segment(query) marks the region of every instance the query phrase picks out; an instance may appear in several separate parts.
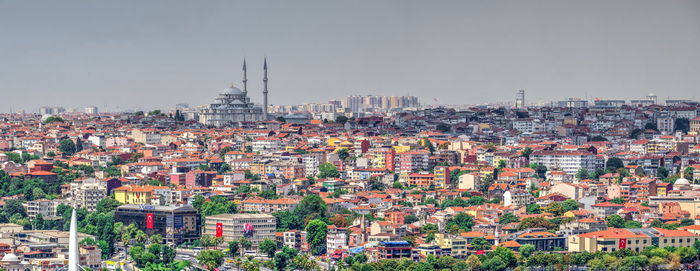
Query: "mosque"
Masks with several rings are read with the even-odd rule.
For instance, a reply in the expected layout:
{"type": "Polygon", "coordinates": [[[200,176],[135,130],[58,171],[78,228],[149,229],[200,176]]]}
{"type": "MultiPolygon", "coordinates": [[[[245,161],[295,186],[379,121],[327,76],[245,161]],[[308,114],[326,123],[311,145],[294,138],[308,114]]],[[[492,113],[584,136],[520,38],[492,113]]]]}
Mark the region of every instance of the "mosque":
{"type": "Polygon", "coordinates": [[[243,63],[243,91],[233,85],[225,89],[216,97],[214,102],[203,107],[199,113],[199,122],[205,125],[217,127],[231,126],[235,126],[241,122],[250,122],[268,120],[268,90],[267,85],[268,79],[267,74],[268,70],[266,58],[263,67],[264,72],[263,83],[263,108],[257,107],[249,100],[247,88],[247,69],[245,59],[243,63]]]}

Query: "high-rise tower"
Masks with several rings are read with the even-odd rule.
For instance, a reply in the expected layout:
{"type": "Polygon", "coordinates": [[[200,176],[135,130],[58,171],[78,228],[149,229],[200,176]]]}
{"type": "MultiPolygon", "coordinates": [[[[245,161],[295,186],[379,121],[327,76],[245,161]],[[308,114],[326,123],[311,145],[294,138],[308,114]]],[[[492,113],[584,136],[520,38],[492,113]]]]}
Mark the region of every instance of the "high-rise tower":
{"type": "Polygon", "coordinates": [[[264,82],[263,96],[264,94],[263,101],[263,118],[264,120],[268,120],[268,89],[267,85],[268,79],[267,72],[268,74],[267,61],[265,56],[264,63],[264,68],[263,66],[264,71],[263,84],[264,82]]]}
{"type": "Polygon", "coordinates": [[[517,108],[525,108],[525,90],[523,89],[519,90],[518,90],[516,95],[515,106],[517,108]]]}

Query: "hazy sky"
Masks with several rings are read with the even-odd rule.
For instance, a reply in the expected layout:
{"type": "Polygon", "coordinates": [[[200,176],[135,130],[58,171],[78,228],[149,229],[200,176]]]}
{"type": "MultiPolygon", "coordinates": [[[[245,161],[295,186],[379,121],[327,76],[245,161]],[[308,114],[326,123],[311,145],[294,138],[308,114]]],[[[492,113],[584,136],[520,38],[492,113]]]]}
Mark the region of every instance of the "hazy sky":
{"type": "Polygon", "coordinates": [[[111,110],[169,108],[178,103],[197,105],[209,102],[232,82],[240,86],[242,58],[247,57],[250,95],[255,102],[261,102],[262,59],[267,55],[270,67],[270,104],[295,104],[307,102],[322,102],[349,94],[416,95],[425,103],[466,104],[513,100],[517,89],[526,88],[528,102],[574,97],[639,98],[652,91],[661,97],[700,99],[700,1],[616,0],[546,1],[464,1],[328,1],[283,0],[279,1],[186,1],[166,0],[108,1],[0,0],[0,112],[22,109],[33,111],[44,105],[75,107],[94,105],[111,110]]]}

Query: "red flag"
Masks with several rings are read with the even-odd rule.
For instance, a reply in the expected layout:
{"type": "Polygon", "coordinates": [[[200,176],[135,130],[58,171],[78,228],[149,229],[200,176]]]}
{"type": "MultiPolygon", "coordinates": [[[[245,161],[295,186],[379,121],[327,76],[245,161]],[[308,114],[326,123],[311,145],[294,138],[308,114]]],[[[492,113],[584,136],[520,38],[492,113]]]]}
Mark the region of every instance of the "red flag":
{"type": "Polygon", "coordinates": [[[216,226],[215,237],[219,237],[223,236],[223,227],[222,223],[216,223],[216,226]]]}
{"type": "Polygon", "coordinates": [[[627,240],[625,239],[619,239],[619,248],[621,249],[625,249],[626,247],[627,240]]]}
{"type": "Polygon", "coordinates": [[[153,229],[154,227],[154,217],[152,213],[147,213],[146,216],[146,228],[149,229],[153,229]]]}
{"type": "Polygon", "coordinates": [[[478,250],[477,249],[476,254],[479,255],[485,254],[485,251],[483,250],[478,250]]]}

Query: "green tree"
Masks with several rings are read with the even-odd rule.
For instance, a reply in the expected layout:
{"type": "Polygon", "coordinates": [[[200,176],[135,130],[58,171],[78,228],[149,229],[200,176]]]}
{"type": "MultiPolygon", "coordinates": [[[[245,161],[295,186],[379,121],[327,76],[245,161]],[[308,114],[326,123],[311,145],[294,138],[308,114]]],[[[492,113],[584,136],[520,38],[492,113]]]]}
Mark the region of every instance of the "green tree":
{"type": "Polygon", "coordinates": [[[499,224],[506,224],[510,223],[519,222],[519,218],[515,215],[512,213],[504,213],[499,219],[499,224]]]}
{"type": "Polygon", "coordinates": [[[612,203],[619,204],[624,204],[624,199],[619,197],[618,197],[616,198],[615,198],[609,201],[612,203]]]}
{"type": "Polygon", "coordinates": [[[259,196],[266,199],[276,199],[280,197],[276,194],[275,190],[269,189],[267,190],[265,190],[259,193],[258,196],[259,196]]]}
{"type": "Polygon", "coordinates": [[[531,228],[543,228],[552,229],[556,228],[557,225],[546,219],[541,217],[529,217],[522,219],[519,225],[519,230],[523,230],[531,228]]]}
{"type": "Polygon", "coordinates": [[[326,251],[326,244],[327,224],[321,220],[315,219],[310,221],[306,227],[307,235],[307,240],[310,246],[310,249],[313,255],[323,255],[326,251]]]}
{"type": "Polygon", "coordinates": [[[690,122],[688,118],[677,118],[675,121],[675,126],[674,131],[681,131],[685,133],[688,133],[690,129],[690,122]]]}
{"type": "Polygon", "coordinates": [[[657,170],[657,177],[666,179],[669,175],[669,170],[664,167],[659,167],[657,170]]]}
{"type": "Polygon", "coordinates": [[[467,264],[468,268],[469,271],[475,271],[480,269],[482,265],[480,258],[476,255],[473,254],[468,257],[467,258],[465,262],[467,264]]]}
{"type": "Polygon", "coordinates": [[[535,252],[535,248],[534,245],[530,244],[523,244],[519,249],[519,251],[523,257],[529,257],[535,252]]]}
{"type": "Polygon", "coordinates": [[[199,212],[202,217],[205,217],[219,214],[234,213],[236,212],[236,206],[234,202],[223,196],[213,196],[208,200],[204,199],[201,195],[197,195],[194,200],[193,205],[199,212]]]}
{"type": "Polygon", "coordinates": [[[607,269],[608,266],[606,264],[602,259],[596,258],[588,261],[587,265],[590,269],[595,270],[603,270],[607,269]]]}
{"type": "Polygon", "coordinates": [[[541,209],[540,206],[534,203],[526,206],[526,213],[529,214],[537,214],[541,213],[541,209]]]}
{"type": "MultiPolygon", "coordinates": [[[[484,197],[480,196],[471,196],[466,202],[466,206],[470,206],[483,205],[486,201],[484,197]]],[[[456,198],[459,199],[461,198],[456,198]]]]}
{"type": "Polygon", "coordinates": [[[280,231],[295,230],[299,230],[303,228],[303,220],[293,213],[289,211],[285,210],[283,211],[279,211],[272,214],[275,216],[277,221],[277,229],[280,231]]]}
{"type": "Polygon", "coordinates": [[[598,135],[593,137],[588,141],[595,142],[601,142],[608,141],[608,139],[602,136],[598,135]]]}
{"type": "Polygon", "coordinates": [[[294,258],[299,253],[295,249],[288,247],[284,246],[280,252],[276,253],[273,259],[274,265],[276,270],[285,270],[289,264],[290,265],[292,264],[291,263],[294,258]]]}
{"type": "Polygon", "coordinates": [[[150,241],[153,244],[159,244],[163,243],[163,237],[159,234],[155,234],[149,237],[150,241]]]}
{"type": "Polygon", "coordinates": [[[582,168],[580,169],[579,169],[576,175],[576,178],[580,180],[588,179],[590,175],[587,169],[586,168],[582,168]]]}
{"type": "Polygon", "coordinates": [[[302,199],[295,209],[294,208],[293,214],[302,219],[302,221],[310,221],[314,219],[320,219],[325,220],[328,216],[326,203],[317,195],[308,195],[302,199]]]}
{"type": "Polygon", "coordinates": [[[98,202],[96,206],[96,211],[99,213],[106,213],[115,211],[121,204],[120,202],[110,197],[106,197],[98,202]]]}
{"type": "Polygon", "coordinates": [[[349,150],[345,148],[342,148],[337,151],[336,152],[337,156],[338,154],[339,159],[343,160],[343,161],[347,159],[350,155],[349,150]]]}
{"type": "Polygon", "coordinates": [[[58,116],[50,116],[44,120],[44,124],[49,124],[55,122],[59,122],[63,123],[64,121],[64,119],[58,116]]]}
{"type": "Polygon", "coordinates": [[[340,174],[334,165],[330,163],[324,163],[320,165],[319,166],[319,171],[318,178],[339,178],[340,174]]]}
{"type": "Polygon", "coordinates": [[[277,247],[277,246],[276,242],[270,239],[264,239],[261,243],[260,242],[259,249],[262,253],[267,254],[269,258],[273,258],[275,254],[277,247]]]}
{"type": "Polygon", "coordinates": [[[435,269],[432,264],[431,264],[427,262],[413,262],[415,263],[411,264],[407,270],[416,271],[430,271],[435,270],[435,269]]]}
{"type": "Polygon", "coordinates": [[[345,124],[348,120],[349,119],[345,116],[340,115],[342,116],[337,116],[335,120],[336,123],[345,124]]]}
{"type": "Polygon", "coordinates": [[[239,241],[241,248],[243,248],[243,250],[247,250],[251,248],[252,246],[252,242],[244,237],[241,237],[239,241]]]}
{"type": "Polygon", "coordinates": [[[561,205],[563,207],[564,211],[567,211],[578,210],[579,208],[578,202],[574,200],[570,199],[569,199],[562,202],[561,205]]]}
{"type": "Polygon", "coordinates": [[[492,244],[482,237],[475,237],[477,238],[473,238],[470,244],[473,250],[486,250],[490,248],[491,248],[492,244]]]}
{"type": "Polygon", "coordinates": [[[536,163],[533,163],[529,165],[529,167],[536,171],[537,175],[539,176],[539,178],[545,179],[546,177],[546,173],[548,169],[544,165],[536,163]]]}
{"type": "Polygon", "coordinates": [[[231,168],[229,164],[225,163],[223,164],[218,168],[217,172],[220,174],[226,173],[227,172],[231,170],[231,168]]]}
{"type": "Polygon", "coordinates": [[[165,245],[161,247],[161,261],[164,263],[169,264],[173,263],[176,255],[176,252],[174,248],[170,246],[165,245]]]}
{"type": "Polygon", "coordinates": [[[452,218],[450,219],[446,222],[446,226],[449,228],[455,226],[462,230],[466,231],[470,231],[471,229],[474,225],[473,217],[465,213],[459,213],[452,218]]]}
{"type": "Polygon", "coordinates": [[[521,156],[526,158],[529,159],[531,154],[532,154],[533,150],[529,147],[527,147],[523,149],[521,153],[521,156]]]}
{"type": "Polygon", "coordinates": [[[415,222],[419,221],[419,218],[414,215],[406,215],[404,218],[404,223],[407,224],[411,224],[415,222]]]}
{"type": "Polygon", "coordinates": [[[239,242],[235,241],[232,241],[228,242],[228,252],[230,257],[237,257],[239,254],[239,249],[240,245],[239,242]]]}
{"type": "Polygon", "coordinates": [[[311,259],[308,255],[304,254],[296,255],[293,259],[293,265],[299,270],[320,271],[320,267],[318,265],[315,260],[311,259]]]}
{"type": "Polygon", "coordinates": [[[76,144],[70,139],[64,139],[59,142],[59,150],[64,153],[68,155],[71,155],[75,153],[76,151],[76,144]]]}
{"type": "Polygon", "coordinates": [[[614,214],[612,215],[611,215],[606,218],[607,224],[609,227],[618,228],[623,228],[625,225],[625,220],[621,217],[618,215],[614,214]]]}
{"type": "Polygon", "coordinates": [[[680,256],[681,260],[683,263],[687,263],[692,261],[697,257],[698,253],[698,252],[695,248],[691,246],[692,247],[678,247],[674,253],[680,256]]]}
{"type": "Polygon", "coordinates": [[[436,130],[441,131],[439,132],[447,133],[451,131],[451,126],[447,124],[441,123],[437,125],[436,126],[436,130]]]}
{"type": "Polygon", "coordinates": [[[621,159],[616,157],[611,157],[613,158],[609,158],[606,163],[606,169],[611,171],[615,171],[620,168],[624,168],[624,164],[622,160],[621,159]]]}
{"type": "Polygon", "coordinates": [[[515,255],[511,249],[504,247],[500,246],[490,253],[491,258],[492,257],[499,257],[505,263],[507,267],[515,267],[517,263],[517,259],[516,259],[515,255]]]}
{"type": "Polygon", "coordinates": [[[553,203],[549,203],[544,209],[545,212],[551,213],[555,216],[561,216],[565,211],[564,207],[559,203],[557,202],[551,202],[553,203]]]}
{"type": "Polygon", "coordinates": [[[205,250],[200,252],[196,258],[201,265],[205,266],[208,270],[212,271],[218,268],[223,262],[225,256],[222,251],[216,250],[205,250]]]}
{"type": "Polygon", "coordinates": [[[644,129],[649,130],[653,130],[658,131],[658,129],[657,124],[653,122],[648,122],[650,123],[646,123],[644,129]]]}
{"type": "Polygon", "coordinates": [[[625,222],[623,227],[626,228],[640,228],[642,227],[642,223],[638,221],[636,221],[630,220],[625,222]]]}
{"type": "Polygon", "coordinates": [[[490,258],[483,262],[482,267],[483,269],[491,271],[501,271],[507,269],[507,265],[499,256],[495,256],[490,258]]]}
{"type": "Polygon", "coordinates": [[[631,131],[629,137],[631,139],[638,139],[639,137],[643,132],[643,130],[636,128],[631,131]]]}

